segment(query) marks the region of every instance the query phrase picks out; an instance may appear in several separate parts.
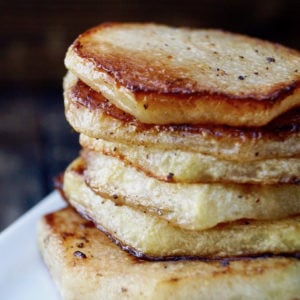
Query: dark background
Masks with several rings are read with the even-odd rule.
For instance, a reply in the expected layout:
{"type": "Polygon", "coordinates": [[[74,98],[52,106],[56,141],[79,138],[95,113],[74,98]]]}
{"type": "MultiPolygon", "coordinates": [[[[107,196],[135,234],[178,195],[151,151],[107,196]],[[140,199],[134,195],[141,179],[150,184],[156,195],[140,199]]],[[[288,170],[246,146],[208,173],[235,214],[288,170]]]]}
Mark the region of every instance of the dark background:
{"type": "Polygon", "coordinates": [[[300,0],[255,0],[251,1],[241,0],[164,1],[116,1],[97,1],[93,0],[83,1],[56,1],[11,1],[0,1],[0,126],[0,231],[53,190],[53,178],[63,170],[71,160],[77,156],[79,150],[77,134],[73,132],[65,120],[64,115],[61,82],[65,72],[63,60],[67,47],[79,33],[99,23],[109,21],[153,21],[172,25],[221,28],[262,38],[281,43],[300,50],[299,23],[300,0]]]}

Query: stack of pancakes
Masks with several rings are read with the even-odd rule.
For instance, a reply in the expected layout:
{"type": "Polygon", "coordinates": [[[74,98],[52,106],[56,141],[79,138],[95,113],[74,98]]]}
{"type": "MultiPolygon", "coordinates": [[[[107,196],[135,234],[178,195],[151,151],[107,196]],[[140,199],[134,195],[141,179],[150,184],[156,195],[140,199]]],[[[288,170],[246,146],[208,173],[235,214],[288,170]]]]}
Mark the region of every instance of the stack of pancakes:
{"type": "MultiPolygon", "coordinates": [[[[63,192],[72,207],[85,219],[89,220],[123,250],[117,250],[124,256],[123,249],[136,257],[155,261],[178,260],[190,258],[203,260],[166,263],[174,267],[180,263],[180,269],[203,268],[204,260],[233,259],[233,269],[241,267],[257,271],[257,261],[267,274],[266,281],[272,278],[270,274],[276,270],[288,281],[290,298],[300,294],[300,262],[295,258],[300,251],[300,56],[298,52],[276,44],[217,30],[198,30],[169,27],[151,24],[105,24],[94,28],[79,36],[68,50],[65,62],[69,71],[64,81],[64,94],[66,118],[74,129],[80,133],[81,155],[64,171],[63,192]],[[238,258],[265,256],[269,257],[243,261],[238,258]],[[263,268],[266,263],[271,263],[271,268],[263,268]],[[283,262],[284,268],[278,268],[278,264],[283,262]]],[[[52,225],[45,219],[41,231],[44,240],[52,225]]],[[[197,284],[204,279],[195,271],[190,281],[197,284]]],[[[285,287],[274,285],[264,289],[271,293],[285,287]]],[[[70,210],[59,214],[69,214],[69,218],[81,218],[70,210]]],[[[197,298],[194,289],[190,288],[191,292],[183,295],[197,298]]],[[[172,298],[181,298],[177,286],[172,298]]],[[[105,240],[106,250],[116,246],[105,240]]],[[[45,242],[41,242],[43,251],[47,253],[45,242]]],[[[177,269],[170,276],[180,276],[177,269]]],[[[253,296],[259,297],[265,294],[262,287],[262,293],[253,296]]],[[[226,273],[223,279],[230,278],[226,273]]]]}

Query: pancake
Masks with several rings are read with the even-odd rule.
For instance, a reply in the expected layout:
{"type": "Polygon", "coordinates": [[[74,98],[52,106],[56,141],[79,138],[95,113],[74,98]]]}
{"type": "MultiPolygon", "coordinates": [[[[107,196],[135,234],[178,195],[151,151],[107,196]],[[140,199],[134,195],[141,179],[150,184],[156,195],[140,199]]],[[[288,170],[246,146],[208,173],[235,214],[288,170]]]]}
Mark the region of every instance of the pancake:
{"type": "Polygon", "coordinates": [[[300,105],[300,72],[297,68],[300,64],[300,53],[277,44],[219,30],[176,28],[153,24],[124,23],[124,24],[113,23],[100,25],[89,30],[80,35],[69,48],[65,60],[65,66],[96,91],[101,92],[109,101],[141,122],[151,124],[224,124],[232,126],[262,126],[289,109],[300,105]]]}
{"type": "Polygon", "coordinates": [[[88,136],[121,143],[154,147],[164,150],[171,149],[177,149],[205,154],[228,160],[249,161],[271,158],[300,156],[300,110],[293,110],[281,116],[266,126],[259,128],[236,128],[225,126],[191,125],[172,125],[168,126],[148,125],[139,122],[133,117],[118,109],[107,101],[102,95],[94,91],[69,72],[64,81],[64,97],[66,118],[75,130],[88,136]]]}
{"type": "Polygon", "coordinates": [[[98,228],[110,236],[120,244],[122,248],[139,257],[150,257],[154,259],[160,258],[190,256],[213,258],[220,257],[251,256],[269,253],[277,254],[284,253],[294,254],[300,251],[300,216],[293,217],[272,221],[260,221],[242,220],[223,224],[207,230],[187,230],[174,226],[160,216],[122,204],[116,204],[112,199],[95,194],[86,184],[81,173],[82,167],[79,161],[75,161],[73,169],[68,169],[64,175],[63,191],[70,204],[88,220],[93,220],[98,228]]]}
{"type": "Polygon", "coordinates": [[[209,261],[196,261],[188,260],[178,261],[156,262],[143,261],[121,250],[109,240],[106,236],[77,214],[71,208],[67,208],[47,215],[39,223],[38,235],[41,252],[53,278],[59,288],[63,300],[79,299],[84,300],[109,299],[175,299],[254,299],[278,300],[287,299],[297,299],[300,293],[300,261],[292,258],[276,257],[237,260],[209,261]]]}
{"type": "Polygon", "coordinates": [[[277,185],[247,185],[218,183],[214,184],[191,184],[163,182],[147,176],[133,168],[125,165],[120,160],[94,152],[84,152],[83,155],[85,159],[86,167],[83,162],[74,163],[81,165],[85,181],[96,193],[112,198],[118,204],[139,207],[143,210],[149,211],[180,227],[194,230],[207,229],[220,223],[232,221],[239,219],[255,219],[266,220],[282,218],[300,213],[300,205],[299,201],[300,191],[300,185],[289,184],[277,185]]]}
{"type": "Polygon", "coordinates": [[[82,147],[111,156],[115,157],[121,160],[146,174],[159,180],[170,182],[193,183],[210,183],[208,182],[237,183],[274,184],[281,183],[300,183],[300,158],[291,158],[269,159],[246,162],[230,161],[219,159],[213,156],[198,153],[179,150],[162,150],[158,148],[149,147],[134,145],[128,145],[116,142],[111,142],[100,139],[91,138],[82,134],[80,136],[80,143],[82,147]]]}

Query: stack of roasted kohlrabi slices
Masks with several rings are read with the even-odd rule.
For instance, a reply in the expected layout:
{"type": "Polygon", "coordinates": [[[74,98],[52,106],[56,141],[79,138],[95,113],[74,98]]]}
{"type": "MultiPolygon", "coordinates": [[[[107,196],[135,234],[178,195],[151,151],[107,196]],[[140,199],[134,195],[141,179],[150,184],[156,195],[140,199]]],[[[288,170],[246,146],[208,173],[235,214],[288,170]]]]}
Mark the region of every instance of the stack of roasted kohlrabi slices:
{"type": "Polygon", "coordinates": [[[70,207],[43,217],[39,227],[39,237],[41,252],[64,299],[297,299],[300,294],[300,53],[270,42],[218,30],[175,28],[157,24],[117,23],[97,26],[80,35],[69,48],[65,60],[68,72],[64,80],[64,94],[66,118],[74,129],[80,133],[81,154],[64,172],[62,191],[70,207]]]}

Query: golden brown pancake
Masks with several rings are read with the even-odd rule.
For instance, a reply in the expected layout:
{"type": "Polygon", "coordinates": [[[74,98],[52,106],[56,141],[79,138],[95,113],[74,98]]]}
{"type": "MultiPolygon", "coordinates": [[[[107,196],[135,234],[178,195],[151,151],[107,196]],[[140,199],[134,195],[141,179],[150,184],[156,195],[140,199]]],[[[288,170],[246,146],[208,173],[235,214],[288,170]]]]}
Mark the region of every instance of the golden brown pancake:
{"type": "Polygon", "coordinates": [[[70,208],[68,208],[46,215],[39,224],[38,237],[42,255],[53,278],[59,288],[63,300],[77,299],[86,300],[111,299],[155,299],[159,300],[171,298],[179,300],[192,299],[245,299],[252,300],[263,299],[270,300],[297,299],[300,293],[300,261],[294,258],[276,257],[264,257],[252,259],[208,261],[188,260],[151,262],[141,260],[121,250],[102,233],[70,208]]]}
{"type": "Polygon", "coordinates": [[[70,47],[66,55],[65,63],[67,68],[95,90],[102,93],[109,101],[141,122],[151,124],[224,124],[232,126],[262,126],[289,109],[300,105],[300,55],[297,51],[275,44],[257,39],[218,30],[175,28],[153,24],[120,24],[116,23],[97,26],[81,34],[70,47]]]}
{"type": "Polygon", "coordinates": [[[101,95],[76,78],[73,74],[68,73],[64,82],[65,114],[67,119],[73,128],[79,132],[94,138],[101,138],[105,140],[135,145],[141,145],[159,148],[163,150],[168,149],[178,149],[206,154],[228,160],[249,161],[272,158],[300,156],[300,109],[294,109],[279,117],[267,125],[259,128],[253,127],[248,128],[242,127],[236,127],[205,125],[149,125],[139,122],[133,117],[117,108],[109,102],[101,95]]]}

